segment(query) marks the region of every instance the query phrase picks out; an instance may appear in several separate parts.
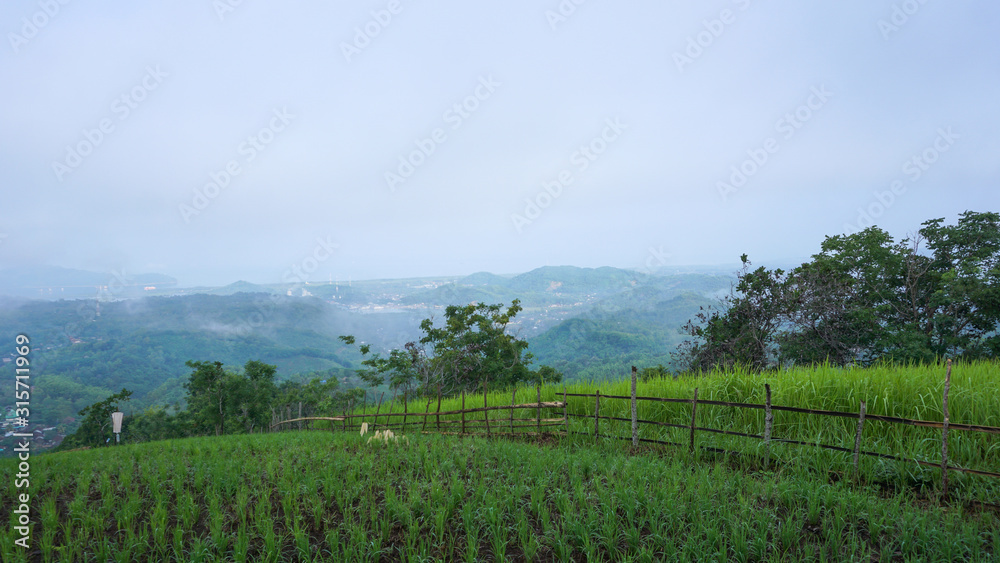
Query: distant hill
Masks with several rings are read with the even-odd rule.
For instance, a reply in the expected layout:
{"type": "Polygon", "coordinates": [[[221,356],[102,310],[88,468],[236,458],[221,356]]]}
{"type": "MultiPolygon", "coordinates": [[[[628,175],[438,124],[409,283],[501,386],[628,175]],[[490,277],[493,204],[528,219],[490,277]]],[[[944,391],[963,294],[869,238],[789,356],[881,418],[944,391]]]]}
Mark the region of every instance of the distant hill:
{"type": "MultiPolygon", "coordinates": [[[[440,321],[443,306],[477,302],[509,304],[520,298],[524,307],[510,328],[529,343],[536,364],[551,364],[571,379],[619,376],[623,366],[669,364],[670,354],[682,338],[677,329],[696,314],[699,306],[715,304],[714,296],[730,287],[730,277],[695,274],[660,276],[613,268],[580,268],[566,266],[541,268],[512,277],[482,272],[461,278],[448,277],[307,284],[292,298],[281,285],[260,285],[241,281],[219,288],[184,289],[182,295],[127,298],[118,292],[112,299],[28,300],[18,297],[0,297],[0,340],[11,342],[20,332],[30,336],[34,369],[45,376],[34,381],[32,416],[51,425],[125,387],[135,392],[130,409],[181,401],[189,372],[185,361],[219,361],[236,370],[251,358],[278,366],[278,379],[317,371],[350,382],[360,356],[355,348],[346,346],[336,337],[348,333],[382,351],[420,338],[419,322],[431,316],[440,321]],[[304,290],[313,297],[300,297],[304,290]]],[[[0,393],[12,393],[13,378],[0,379],[0,393]]],[[[79,281],[94,273],[60,273],[79,281]]],[[[162,277],[139,278],[155,283],[162,277]]]]}
{"type": "Polygon", "coordinates": [[[528,307],[546,306],[551,304],[580,305],[592,302],[602,297],[615,294],[649,282],[653,276],[633,271],[608,267],[596,268],[582,268],[571,266],[540,267],[529,272],[509,277],[505,277],[483,272],[474,274],[437,288],[415,293],[400,300],[406,304],[427,303],[440,305],[475,302],[498,303],[508,303],[516,298],[521,300],[523,306],[528,307]]]}
{"type": "Polygon", "coordinates": [[[150,286],[159,289],[176,286],[177,279],[162,274],[152,273],[133,274],[126,271],[103,273],[50,266],[25,266],[0,269],[0,295],[23,297],[35,299],[71,299],[95,297],[100,294],[108,298],[122,298],[139,296],[145,293],[150,286]]]}
{"type": "Polygon", "coordinates": [[[238,293],[255,293],[278,294],[279,292],[272,288],[241,280],[222,287],[209,290],[205,293],[216,295],[232,295],[238,293]]]}

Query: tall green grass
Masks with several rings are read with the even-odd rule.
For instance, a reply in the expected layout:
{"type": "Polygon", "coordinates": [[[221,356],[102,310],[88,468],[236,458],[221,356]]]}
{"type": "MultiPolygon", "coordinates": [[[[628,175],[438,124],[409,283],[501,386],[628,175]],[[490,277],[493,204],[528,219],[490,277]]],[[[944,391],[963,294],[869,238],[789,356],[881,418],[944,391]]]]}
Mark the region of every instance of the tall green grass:
{"type": "MultiPolygon", "coordinates": [[[[943,421],[942,401],[945,375],[944,365],[886,366],[847,369],[825,365],[761,374],[738,370],[638,382],[638,396],[692,399],[696,387],[699,399],[764,404],[766,383],[771,385],[773,405],[857,413],[863,400],[868,414],[934,421],[943,421]]],[[[989,362],[957,363],[952,368],[949,402],[950,422],[1000,427],[1000,364],[989,362]]],[[[941,460],[941,430],[867,420],[861,440],[861,450],[935,463],[941,460]]],[[[858,420],[854,419],[774,411],[773,438],[829,445],[853,449],[858,420]]],[[[952,429],[949,435],[949,465],[1000,473],[1000,435],[952,429]]],[[[863,456],[860,465],[863,478],[891,485],[932,488],[940,482],[940,470],[914,464],[863,456]]],[[[776,462],[800,464],[822,472],[832,471],[844,475],[853,472],[851,455],[819,448],[773,443],[771,453],[776,462]]],[[[696,426],[760,435],[764,429],[764,410],[698,405],[696,426]]],[[[639,401],[637,418],[682,425],[690,425],[690,404],[639,401]]],[[[1000,480],[951,472],[949,477],[956,491],[980,499],[1000,499],[1000,480]]],[[[765,448],[760,440],[700,432],[696,436],[696,444],[763,457],[765,448]]],[[[574,383],[564,387],[570,393],[629,396],[631,380],[625,368],[616,381],[574,383]]],[[[689,431],[640,424],[640,438],[687,444],[689,431]]],[[[600,416],[631,418],[630,401],[602,398],[600,416]]],[[[568,397],[568,414],[594,416],[595,398],[568,397]]],[[[629,422],[600,421],[601,434],[631,437],[629,422]]],[[[489,413],[492,432],[508,432],[510,411],[489,413]]],[[[491,406],[512,404],[511,389],[488,392],[487,403],[491,406]]],[[[593,419],[570,418],[569,431],[593,434],[593,419]]],[[[562,384],[542,387],[542,401],[561,401],[562,384]]],[[[470,431],[485,432],[482,413],[465,415],[470,431]]],[[[536,399],[536,388],[517,389],[516,403],[533,403],[536,399]]],[[[402,404],[386,400],[378,409],[381,414],[403,412],[402,404]]],[[[466,408],[483,407],[482,392],[466,394],[466,408]]],[[[515,424],[536,417],[535,409],[514,410],[515,424]]],[[[442,400],[443,411],[461,409],[461,399],[453,397],[442,400]]],[[[423,412],[429,405],[426,399],[409,402],[408,412],[423,412]]],[[[542,409],[543,418],[561,417],[562,409],[542,409]]],[[[422,418],[407,419],[412,431],[424,428],[422,418]]],[[[403,422],[400,418],[379,417],[378,424],[403,422]]],[[[368,422],[374,422],[375,405],[367,406],[368,422]]],[[[444,415],[442,422],[461,420],[459,415],[444,415]]],[[[425,428],[435,430],[436,417],[430,417],[425,428]]],[[[437,398],[432,398],[429,406],[431,413],[437,409],[437,398]]],[[[458,424],[444,425],[444,430],[458,431],[458,424]]]]}

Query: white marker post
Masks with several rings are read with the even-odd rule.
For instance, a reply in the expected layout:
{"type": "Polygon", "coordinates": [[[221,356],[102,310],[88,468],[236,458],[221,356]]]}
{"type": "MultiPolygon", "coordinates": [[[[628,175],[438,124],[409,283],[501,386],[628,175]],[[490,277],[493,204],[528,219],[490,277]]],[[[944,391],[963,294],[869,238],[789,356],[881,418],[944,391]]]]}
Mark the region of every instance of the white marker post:
{"type": "Polygon", "coordinates": [[[123,416],[124,412],[116,411],[111,414],[112,419],[113,423],[113,431],[115,434],[116,439],[116,443],[120,443],[120,435],[123,416]]]}

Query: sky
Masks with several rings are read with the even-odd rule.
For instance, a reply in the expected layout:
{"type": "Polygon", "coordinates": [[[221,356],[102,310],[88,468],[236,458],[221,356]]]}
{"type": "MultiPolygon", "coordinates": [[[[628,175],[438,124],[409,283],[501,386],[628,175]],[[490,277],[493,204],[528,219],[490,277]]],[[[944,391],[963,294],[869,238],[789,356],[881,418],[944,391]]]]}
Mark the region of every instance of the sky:
{"type": "Polygon", "coordinates": [[[703,1],[512,0],[484,2],[202,0],[195,2],[97,4],[64,0],[6,0],[0,7],[0,172],[0,268],[49,264],[100,272],[168,273],[185,285],[388,278],[522,272],[546,265],[609,266],[640,269],[735,262],[745,252],[756,265],[807,259],[827,236],[848,233],[875,224],[901,239],[937,216],[954,222],[961,211],[1000,211],[1000,4],[989,0],[703,1]]]}

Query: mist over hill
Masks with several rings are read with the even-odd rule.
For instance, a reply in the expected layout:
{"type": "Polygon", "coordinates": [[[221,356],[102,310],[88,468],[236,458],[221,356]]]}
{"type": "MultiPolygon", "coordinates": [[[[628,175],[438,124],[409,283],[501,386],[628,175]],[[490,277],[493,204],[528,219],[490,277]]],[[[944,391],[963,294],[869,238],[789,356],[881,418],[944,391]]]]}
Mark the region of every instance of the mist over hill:
{"type": "MultiPolygon", "coordinates": [[[[99,294],[89,299],[44,300],[0,297],[0,337],[11,343],[17,334],[27,334],[31,339],[35,391],[32,411],[36,421],[71,428],[77,411],[125,387],[133,391],[132,409],[183,402],[183,385],[191,371],[185,361],[220,361],[235,369],[252,359],[278,366],[278,378],[334,377],[347,386],[360,385],[352,372],[360,360],[357,350],[338,340],[339,335],[351,334],[378,350],[386,350],[420,338],[419,322],[426,318],[440,319],[446,306],[476,302],[507,303],[520,298],[524,309],[511,324],[511,330],[529,341],[536,364],[554,365],[567,379],[600,378],[634,364],[669,364],[669,355],[681,338],[677,329],[703,305],[714,303],[713,295],[730,287],[730,277],[699,274],[662,276],[612,268],[546,267],[510,277],[483,272],[464,277],[263,285],[238,282],[219,288],[175,288],[170,295],[135,297],[99,294]]],[[[6,393],[14,378],[5,378],[0,391],[6,393]]]]}

